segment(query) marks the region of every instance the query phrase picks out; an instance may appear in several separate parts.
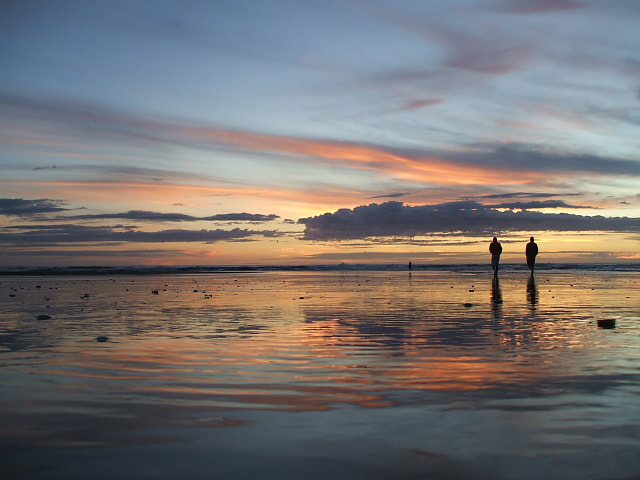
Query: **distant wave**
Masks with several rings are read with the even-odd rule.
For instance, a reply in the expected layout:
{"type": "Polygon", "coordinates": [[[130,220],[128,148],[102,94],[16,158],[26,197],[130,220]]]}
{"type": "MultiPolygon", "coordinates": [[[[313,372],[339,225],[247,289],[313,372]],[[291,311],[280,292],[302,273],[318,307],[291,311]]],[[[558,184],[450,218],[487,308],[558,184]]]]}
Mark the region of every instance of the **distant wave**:
{"type": "MultiPolygon", "coordinates": [[[[182,274],[250,273],[255,272],[292,272],[357,271],[435,271],[465,273],[474,273],[491,272],[491,267],[487,264],[450,264],[446,265],[426,264],[413,264],[410,270],[407,264],[373,264],[342,263],[338,264],[314,265],[271,265],[205,266],[84,266],[58,267],[7,267],[0,269],[0,275],[10,276],[16,275],[135,275],[182,274]]],[[[536,265],[536,271],[562,271],[571,270],[613,272],[640,272],[640,263],[624,264],[612,263],[541,263],[536,265]]],[[[510,264],[506,263],[501,265],[501,271],[528,271],[527,266],[523,264],[510,264]]]]}

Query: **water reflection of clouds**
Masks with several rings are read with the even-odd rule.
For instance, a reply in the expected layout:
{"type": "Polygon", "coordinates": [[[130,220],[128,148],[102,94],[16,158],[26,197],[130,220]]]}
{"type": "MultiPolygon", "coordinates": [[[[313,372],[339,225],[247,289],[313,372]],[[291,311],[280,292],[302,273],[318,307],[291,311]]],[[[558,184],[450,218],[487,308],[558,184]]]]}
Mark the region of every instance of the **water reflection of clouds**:
{"type": "Polygon", "coordinates": [[[332,477],[338,458],[348,459],[342,478],[352,477],[354,454],[363,465],[393,465],[393,470],[370,469],[362,478],[421,477],[446,460],[433,478],[455,475],[470,455],[492,459],[480,468],[470,468],[457,476],[468,478],[499,463],[502,474],[509,463],[530,465],[531,458],[565,459],[558,450],[578,451],[599,466],[603,445],[611,446],[605,455],[627,465],[637,465],[637,439],[631,426],[637,413],[638,371],[632,360],[640,331],[628,318],[637,319],[637,283],[578,281],[540,273],[543,301],[531,301],[526,276],[504,273],[496,284],[488,276],[437,276],[413,272],[411,280],[393,274],[358,276],[285,276],[286,282],[273,280],[273,276],[199,280],[195,289],[190,279],[170,280],[168,290],[152,296],[150,281],[120,280],[101,289],[92,283],[89,300],[79,300],[83,290],[51,297],[53,319],[37,321],[41,298],[26,289],[17,303],[0,292],[0,339],[8,350],[0,352],[0,446],[8,446],[4,470],[72,478],[122,470],[166,473],[165,477],[203,477],[256,478],[279,462],[283,478],[322,462],[331,471],[312,469],[318,478],[332,477]],[[598,309],[616,309],[621,326],[616,332],[599,330],[587,320],[598,309]],[[234,475],[238,465],[248,465],[247,476],[234,475]],[[96,343],[96,334],[109,334],[109,342],[96,343]],[[214,292],[211,300],[193,289],[214,292]],[[419,466],[408,475],[403,465],[419,466]],[[297,461],[303,468],[293,470],[289,461],[297,461]]]}
{"type": "MultiPolygon", "coordinates": [[[[151,296],[149,281],[133,288],[130,281],[108,284],[112,297],[93,286],[91,301],[82,303],[86,316],[75,310],[46,322],[30,334],[44,340],[38,343],[16,334],[36,323],[31,316],[26,322],[22,313],[0,332],[11,349],[37,349],[49,359],[46,365],[31,366],[35,384],[50,396],[38,401],[52,412],[66,401],[85,402],[87,408],[107,408],[125,397],[137,405],[158,404],[176,406],[177,416],[206,412],[243,410],[326,411],[345,403],[361,407],[389,407],[402,403],[420,403],[435,392],[447,393],[497,390],[525,393],[552,389],[583,368],[574,355],[563,355],[563,348],[588,350],[594,339],[588,325],[566,316],[580,307],[588,290],[573,291],[562,282],[549,286],[560,299],[555,305],[550,298],[541,306],[529,296],[531,282],[514,275],[503,275],[499,281],[481,282],[478,276],[450,277],[414,274],[411,279],[370,274],[365,277],[342,276],[338,283],[330,274],[319,278],[286,276],[286,282],[276,282],[268,277],[247,277],[238,287],[230,280],[200,280],[199,290],[208,282],[215,299],[206,299],[183,278],[163,295],[151,296]],[[92,339],[97,333],[111,335],[113,340],[99,345],[92,339]],[[555,379],[548,369],[550,360],[561,373],[555,379]],[[535,320],[529,314],[532,303],[539,309],[535,320]],[[116,301],[120,309],[109,308],[116,301]]],[[[595,379],[587,385],[575,384],[575,388],[599,388],[595,379]]],[[[77,305],[79,295],[70,295],[68,304],[77,305]]],[[[24,312],[36,309],[24,299],[24,312]]],[[[65,310],[60,296],[56,309],[65,310]]]]}

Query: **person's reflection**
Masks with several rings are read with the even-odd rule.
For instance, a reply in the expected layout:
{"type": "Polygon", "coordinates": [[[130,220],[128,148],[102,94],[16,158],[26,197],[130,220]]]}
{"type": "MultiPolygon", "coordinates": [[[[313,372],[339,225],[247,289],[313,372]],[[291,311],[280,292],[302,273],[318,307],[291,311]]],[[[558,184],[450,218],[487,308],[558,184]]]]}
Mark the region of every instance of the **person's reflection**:
{"type": "Polygon", "coordinates": [[[502,319],[502,303],[503,303],[501,290],[499,282],[499,276],[495,275],[492,281],[491,300],[494,319],[502,319]]]}
{"type": "Polygon", "coordinates": [[[535,277],[532,273],[527,282],[527,300],[529,304],[532,311],[535,311],[537,306],[538,300],[538,291],[536,286],[535,277]]]}

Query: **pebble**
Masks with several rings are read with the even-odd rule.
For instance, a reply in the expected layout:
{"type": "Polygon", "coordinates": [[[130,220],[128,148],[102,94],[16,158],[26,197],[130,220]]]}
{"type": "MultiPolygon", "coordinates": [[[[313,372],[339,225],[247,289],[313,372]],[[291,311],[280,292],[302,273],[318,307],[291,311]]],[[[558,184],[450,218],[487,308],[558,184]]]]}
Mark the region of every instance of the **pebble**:
{"type": "Polygon", "coordinates": [[[608,329],[616,328],[615,327],[615,319],[600,319],[596,321],[599,328],[608,329]]]}

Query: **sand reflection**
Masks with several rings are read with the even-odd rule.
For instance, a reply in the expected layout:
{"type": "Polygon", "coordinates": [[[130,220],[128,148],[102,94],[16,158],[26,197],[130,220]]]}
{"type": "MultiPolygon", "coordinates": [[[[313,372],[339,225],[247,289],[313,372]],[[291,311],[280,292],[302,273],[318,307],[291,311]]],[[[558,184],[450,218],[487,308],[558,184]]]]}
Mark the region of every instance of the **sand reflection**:
{"type": "Polygon", "coordinates": [[[491,303],[493,316],[494,320],[500,320],[502,317],[502,306],[503,302],[502,293],[500,285],[499,275],[492,276],[491,299],[491,303]]]}
{"type": "Polygon", "coordinates": [[[535,277],[532,273],[527,280],[527,300],[532,312],[535,312],[538,302],[538,291],[536,283],[535,277]]]}

